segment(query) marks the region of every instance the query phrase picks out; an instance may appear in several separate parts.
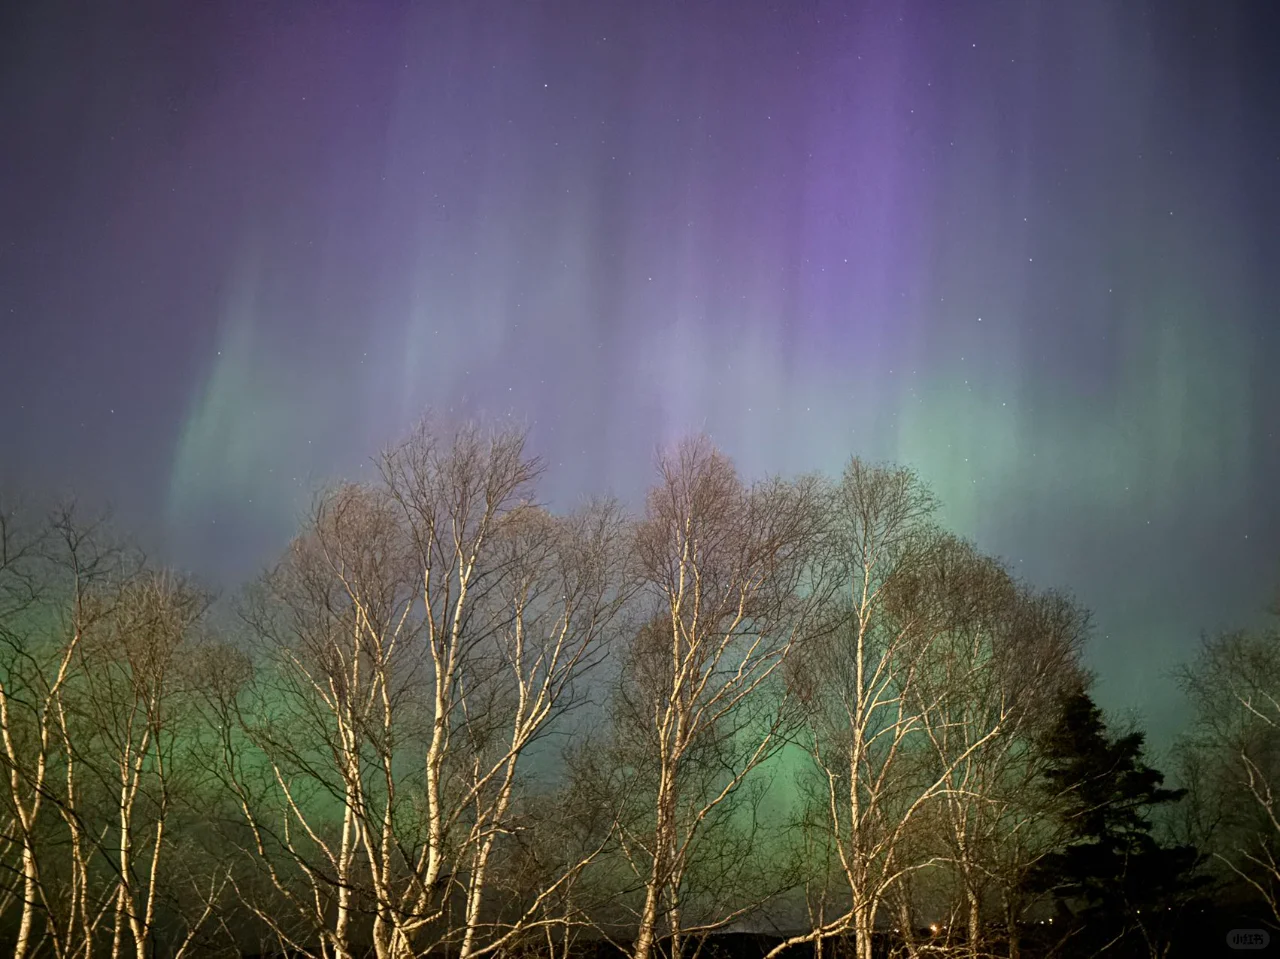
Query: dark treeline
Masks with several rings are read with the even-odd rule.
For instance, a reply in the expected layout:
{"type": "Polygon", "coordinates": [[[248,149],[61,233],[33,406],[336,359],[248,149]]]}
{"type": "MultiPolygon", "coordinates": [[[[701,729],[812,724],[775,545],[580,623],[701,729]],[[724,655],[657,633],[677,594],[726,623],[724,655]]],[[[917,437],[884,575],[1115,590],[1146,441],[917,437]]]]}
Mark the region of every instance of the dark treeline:
{"type": "Polygon", "coordinates": [[[537,504],[540,469],[519,432],[470,427],[448,432],[426,425],[378,459],[377,481],[336,486],[320,496],[284,556],[262,577],[220,605],[195,582],[155,566],[70,507],[44,516],[0,507],[0,754],[3,758],[0,939],[14,957],[282,955],[393,959],[424,955],[709,959],[713,956],[1204,956],[1222,951],[1228,929],[1280,923],[1276,771],[1280,710],[1280,638],[1275,631],[1211,637],[1183,676],[1193,719],[1175,754],[1177,790],[1149,762],[1140,730],[1110,727],[1091,699],[1082,657],[1089,617],[1069,597],[1032,588],[936,522],[936,502],[910,470],[851,461],[840,477],[773,478],[750,484],[704,439],[664,453],[640,515],[601,499],[560,515],[537,504]]]}

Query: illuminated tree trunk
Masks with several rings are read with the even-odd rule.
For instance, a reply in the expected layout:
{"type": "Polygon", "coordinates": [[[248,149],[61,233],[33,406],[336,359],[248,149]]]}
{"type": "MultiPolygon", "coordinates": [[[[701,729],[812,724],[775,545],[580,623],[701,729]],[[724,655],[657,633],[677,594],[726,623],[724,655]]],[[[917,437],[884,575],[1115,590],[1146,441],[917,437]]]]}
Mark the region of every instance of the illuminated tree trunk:
{"type": "Polygon", "coordinates": [[[22,853],[23,907],[14,949],[14,959],[25,959],[30,948],[38,892],[37,887],[38,877],[34,851],[31,846],[30,840],[24,837],[22,853]]]}
{"type": "Polygon", "coordinates": [[[670,867],[667,858],[671,842],[670,835],[674,827],[674,812],[672,799],[671,772],[664,756],[661,766],[656,803],[657,820],[655,829],[653,857],[633,948],[633,959],[651,959],[656,943],[659,907],[665,895],[670,867]]]}

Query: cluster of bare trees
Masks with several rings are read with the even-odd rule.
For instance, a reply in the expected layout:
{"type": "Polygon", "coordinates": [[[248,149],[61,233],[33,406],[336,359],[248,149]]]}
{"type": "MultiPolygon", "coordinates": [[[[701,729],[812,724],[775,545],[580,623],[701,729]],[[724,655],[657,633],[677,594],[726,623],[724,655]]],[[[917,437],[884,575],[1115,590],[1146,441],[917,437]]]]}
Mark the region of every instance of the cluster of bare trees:
{"type": "Polygon", "coordinates": [[[67,509],[38,526],[25,526],[13,512],[0,511],[0,735],[5,772],[3,853],[5,871],[0,899],[14,957],[50,954],[60,957],[89,956],[96,950],[148,956],[161,925],[167,930],[174,955],[185,955],[218,900],[223,873],[201,868],[188,799],[200,791],[202,774],[190,751],[197,675],[190,667],[209,600],[203,593],[177,578],[148,569],[139,558],[109,544],[99,527],[82,523],[67,509]]]}
{"type": "Polygon", "coordinates": [[[537,504],[539,467],[519,432],[470,427],[446,434],[425,426],[378,460],[378,479],[323,494],[284,558],[236,601],[231,625],[213,623],[210,598],[190,583],[158,571],[67,511],[31,528],[0,509],[0,738],[5,776],[0,927],[15,956],[154,956],[290,950],[339,959],[404,959],[443,949],[464,959],[536,949],[560,957],[583,938],[610,939],[635,959],[695,956],[709,932],[769,922],[790,930],[776,951],[847,937],[858,959],[872,959],[874,930],[896,927],[906,950],[937,953],[949,939],[917,936],[929,924],[960,932],[957,949],[978,957],[999,941],[1016,956],[1028,871],[1056,839],[1029,785],[1038,776],[1038,742],[1064,694],[1082,688],[1083,613],[1060,595],[1037,593],[935,523],[936,504],[911,471],[853,461],[838,481],[809,477],[748,482],[704,439],[666,452],[640,517],[605,500],[559,515],[537,504]]]}
{"type": "Polygon", "coordinates": [[[1024,874],[1049,845],[1033,834],[1044,826],[1041,803],[1027,786],[1036,776],[1036,738],[1054,718],[1061,695],[1083,683],[1078,660],[1086,623],[1082,613],[1062,596],[1033,594],[1016,583],[1004,569],[932,523],[936,503],[910,471],[871,467],[854,460],[836,487],[824,524],[837,593],[827,605],[831,619],[794,667],[803,720],[800,738],[807,753],[805,827],[814,832],[827,872],[809,871],[815,932],[853,934],[857,959],[871,959],[873,931],[889,916],[912,953],[939,945],[915,941],[926,915],[935,932],[961,925],[971,955],[983,954],[991,938],[985,924],[998,914],[1016,956],[1017,929],[1027,904],[1019,898],[1024,874]]]}
{"type": "MultiPolygon", "coordinates": [[[[1184,817],[1189,839],[1209,854],[1227,885],[1237,889],[1242,899],[1260,901],[1266,908],[1264,918],[1280,929],[1280,631],[1273,620],[1265,629],[1232,631],[1204,638],[1197,659],[1178,674],[1192,709],[1192,726],[1178,748],[1182,778],[1191,795],[1184,817]]],[[[1272,612],[1280,618],[1279,602],[1272,612]]]]}

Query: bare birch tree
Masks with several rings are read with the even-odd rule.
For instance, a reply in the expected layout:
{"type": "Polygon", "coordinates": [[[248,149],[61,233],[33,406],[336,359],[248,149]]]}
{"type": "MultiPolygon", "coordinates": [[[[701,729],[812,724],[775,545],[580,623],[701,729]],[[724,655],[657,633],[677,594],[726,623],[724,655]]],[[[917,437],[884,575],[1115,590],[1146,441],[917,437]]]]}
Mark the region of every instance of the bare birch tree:
{"type": "Polygon", "coordinates": [[[829,522],[833,560],[846,590],[832,608],[834,628],[792,665],[790,679],[806,708],[806,739],[815,779],[810,810],[818,809],[841,883],[844,911],[833,910],[830,889],[824,894],[824,921],[790,945],[825,935],[852,933],[857,957],[869,959],[883,907],[892,906],[899,933],[912,943],[915,889],[945,887],[943,876],[926,877],[924,871],[955,869],[964,904],[961,914],[971,949],[977,949],[982,935],[982,895],[993,881],[989,858],[998,832],[1012,827],[1005,786],[1025,759],[1026,740],[1018,735],[1044,714],[1053,690],[1077,673],[1082,624],[1076,609],[1054,597],[1029,598],[999,565],[933,525],[935,501],[910,470],[870,466],[854,459],[834,491],[829,522]]]}
{"type": "MultiPolygon", "coordinates": [[[[108,543],[100,523],[81,524],[73,507],[56,511],[45,524],[34,523],[23,529],[21,517],[0,509],[0,593],[4,609],[0,614],[0,641],[4,642],[0,698],[0,741],[7,782],[6,800],[11,817],[11,844],[18,851],[18,904],[20,915],[12,952],[19,959],[35,954],[47,940],[60,955],[73,947],[59,928],[58,917],[69,915],[86,893],[87,877],[77,877],[74,858],[69,892],[45,879],[54,864],[40,855],[42,839],[48,839],[59,815],[67,813],[63,782],[73,791],[74,773],[63,732],[64,698],[76,676],[78,656],[86,637],[112,611],[102,589],[125,575],[122,555],[108,543]]],[[[75,853],[81,863],[92,853],[83,847],[75,853]]],[[[81,936],[77,943],[84,949],[91,940],[81,936]]]]}
{"type": "Polygon", "coordinates": [[[88,905],[89,855],[96,851],[109,862],[110,956],[131,954],[140,959],[150,955],[161,909],[177,914],[187,909],[170,949],[175,958],[186,955],[197,933],[216,908],[224,881],[217,867],[212,875],[196,877],[180,903],[170,887],[182,869],[183,837],[174,833],[174,824],[193,826],[192,810],[206,784],[189,750],[192,690],[188,662],[198,649],[200,628],[211,599],[203,591],[173,575],[141,569],[109,594],[110,613],[77,647],[79,675],[59,704],[59,729],[64,741],[66,781],[61,807],[71,838],[76,896],[72,929],[78,924],[85,939],[92,939],[92,919],[88,905]],[[97,792],[110,819],[87,837],[83,827],[92,815],[83,805],[85,791],[97,792]],[[76,781],[93,779],[87,790],[76,781]]]}
{"type": "MultiPolygon", "coordinates": [[[[345,485],[322,497],[305,532],[252,595],[245,614],[255,636],[264,643],[265,663],[246,705],[242,694],[222,698],[223,765],[276,900],[291,907],[279,912],[249,897],[246,903],[286,946],[300,950],[315,941],[326,956],[347,957],[355,953],[361,915],[375,909],[375,920],[386,924],[388,903],[378,900],[378,883],[393,866],[393,833],[404,776],[398,776],[396,746],[412,747],[422,664],[412,613],[415,595],[411,557],[392,501],[375,489],[345,485]],[[386,861],[369,862],[369,849],[386,854],[386,861]]],[[[392,931],[379,925],[385,949],[392,931]]]]}
{"type": "Polygon", "coordinates": [[[915,819],[946,787],[946,769],[920,781],[918,757],[923,728],[921,703],[914,691],[936,640],[946,625],[921,588],[928,568],[937,561],[942,540],[931,519],[937,504],[911,470],[870,466],[854,458],[832,493],[825,523],[831,563],[843,591],[829,606],[830,629],[794,663],[789,680],[805,707],[805,742],[814,770],[842,888],[844,910],[817,929],[783,944],[779,949],[826,935],[852,933],[857,959],[871,959],[874,930],[887,894],[906,874],[930,863],[905,860],[902,854],[915,819]]]}
{"type": "Polygon", "coordinates": [[[1018,818],[1019,792],[1025,792],[1034,759],[1035,733],[1050,724],[1065,690],[1079,689],[1084,680],[1079,661],[1086,619],[1080,611],[1065,599],[1054,595],[1036,596],[1015,582],[1000,565],[959,540],[942,540],[933,560],[926,568],[922,586],[942,625],[911,693],[926,741],[927,769],[940,772],[942,786],[937,797],[946,868],[955,871],[968,954],[976,958],[985,950],[984,915],[991,911],[988,893],[1002,894],[1007,930],[1016,953],[1019,909],[1013,908],[1021,877],[1009,873],[1030,868],[1030,862],[1018,863],[1009,854],[1028,845],[1012,832],[1034,828],[1034,822],[1018,818]]]}
{"type": "Polygon", "coordinates": [[[1213,810],[1212,828],[1203,830],[1215,860],[1238,882],[1257,896],[1280,925],[1280,632],[1273,627],[1253,632],[1237,631],[1206,638],[1194,663],[1180,671],[1180,682],[1193,707],[1194,726],[1181,745],[1183,769],[1198,773],[1190,781],[1198,809],[1203,813],[1213,810]]]}
{"type": "MultiPolygon", "coordinates": [[[[779,949],[829,935],[852,935],[858,959],[871,959],[874,930],[892,893],[899,910],[899,924],[912,922],[905,885],[915,873],[944,863],[946,854],[919,855],[921,836],[939,801],[965,791],[965,768],[1000,735],[1008,706],[996,697],[995,711],[941,750],[931,749],[931,733],[955,727],[946,717],[947,696],[954,695],[964,659],[951,656],[951,675],[947,677],[948,654],[974,638],[955,630],[983,601],[982,562],[932,524],[937,503],[910,470],[868,465],[854,458],[833,491],[827,519],[828,550],[843,592],[829,607],[832,627],[792,665],[788,679],[805,708],[806,741],[823,817],[841,886],[845,908],[811,931],[786,942],[779,949]]],[[[976,667],[988,657],[979,648],[976,667]]]]}
{"type": "MultiPolygon", "coordinates": [[[[272,773],[257,797],[229,742],[227,765],[262,863],[280,859],[292,866],[292,880],[267,867],[276,895],[293,904],[293,917],[335,957],[351,956],[359,914],[370,916],[368,933],[380,959],[403,959],[435,943],[454,943],[466,958],[492,953],[541,914],[537,901],[504,925],[487,919],[485,898],[492,864],[511,828],[522,758],[572,699],[574,683],[595,663],[627,598],[621,515],[611,504],[594,504],[568,517],[556,518],[531,503],[540,464],[525,455],[523,433],[465,428],[443,442],[426,426],[381,459],[379,484],[342,488],[325,498],[286,562],[267,582],[251,619],[277,652],[277,685],[270,697],[284,711],[269,723],[256,719],[242,725],[272,773]],[[260,812],[264,796],[276,806],[273,817],[260,812]]],[[[259,908],[259,916],[295,947],[300,945],[275,917],[259,908]]]]}
{"type": "Polygon", "coordinates": [[[41,631],[50,585],[44,551],[50,540],[50,529],[35,528],[27,517],[8,504],[0,503],[0,640],[4,642],[0,698],[0,738],[4,753],[6,822],[4,850],[15,881],[5,889],[4,906],[20,911],[13,949],[14,959],[23,959],[31,953],[35,936],[39,877],[35,846],[47,779],[56,744],[54,702],[71,660],[66,650],[55,660],[63,675],[55,672],[52,690],[45,682],[41,631]]]}
{"type": "Polygon", "coordinates": [[[820,487],[815,481],[742,483],[729,460],[701,439],[688,441],[659,460],[659,483],[650,493],[634,546],[646,592],[648,617],[628,651],[615,705],[616,727],[608,754],[617,791],[645,805],[619,817],[619,849],[641,892],[632,951],[635,959],[649,959],[661,934],[672,937],[672,955],[680,956],[685,936],[723,927],[755,904],[750,901],[691,915],[689,875],[695,869],[716,874],[719,887],[741,885],[752,831],[751,819],[735,822],[731,810],[751,797],[751,774],[781,747],[789,716],[778,683],[784,661],[809,628],[814,584],[808,580],[820,516],[820,487]],[[703,842],[715,835],[719,854],[703,842]]]}
{"type": "Polygon", "coordinates": [[[4,641],[0,694],[0,733],[3,737],[5,768],[4,816],[5,824],[1,849],[4,859],[4,885],[0,905],[6,918],[16,906],[19,913],[15,954],[20,959],[29,953],[35,905],[34,851],[28,852],[35,823],[30,804],[38,801],[38,792],[32,796],[23,783],[24,766],[18,763],[20,738],[25,731],[19,711],[28,691],[23,668],[30,642],[29,635],[44,586],[39,569],[39,552],[45,531],[30,528],[27,517],[13,505],[0,500],[0,640],[4,641]]]}
{"type": "Polygon", "coordinates": [[[179,784],[192,767],[181,758],[178,742],[184,734],[182,658],[193,649],[207,598],[187,583],[151,570],[138,554],[117,547],[101,522],[81,522],[73,508],[64,508],[22,536],[7,511],[0,518],[0,639],[4,639],[0,685],[0,740],[6,772],[10,846],[21,853],[15,870],[22,883],[10,891],[20,910],[13,948],[16,955],[90,956],[101,944],[112,957],[150,955],[157,937],[159,911],[166,910],[173,955],[182,956],[215,907],[217,876],[194,914],[184,916],[168,889],[180,868],[180,847],[169,827],[182,797],[179,784]]]}
{"type": "Polygon", "coordinates": [[[468,734],[471,768],[465,783],[475,811],[469,816],[466,923],[460,954],[467,958],[498,947],[514,930],[540,921],[546,897],[558,897],[596,853],[590,849],[563,863],[560,872],[548,877],[513,925],[485,923],[483,909],[490,868],[500,837],[513,835],[517,811],[518,761],[551,726],[558,713],[574,703],[574,688],[602,658],[633,590],[623,516],[613,503],[599,501],[561,519],[531,505],[509,515],[497,531],[493,547],[501,568],[507,570],[501,586],[493,594],[503,611],[490,653],[491,680],[474,667],[462,700],[464,728],[468,734]]]}

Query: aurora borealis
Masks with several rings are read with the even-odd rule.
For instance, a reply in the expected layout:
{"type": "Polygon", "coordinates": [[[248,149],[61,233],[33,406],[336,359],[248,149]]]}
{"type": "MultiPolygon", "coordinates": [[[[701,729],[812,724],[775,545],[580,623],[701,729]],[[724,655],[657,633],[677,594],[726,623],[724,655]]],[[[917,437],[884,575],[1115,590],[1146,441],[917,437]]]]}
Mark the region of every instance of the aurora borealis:
{"type": "Polygon", "coordinates": [[[654,445],[704,429],[748,471],[834,469],[852,453],[915,466],[945,502],[948,521],[1037,584],[1069,589],[1097,614],[1091,654],[1104,706],[1141,709],[1158,731],[1172,728],[1179,707],[1166,673],[1203,630],[1241,622],[1265,602],[1280,561],[1280,317],[1280,76],[1268,62],[1280,38],[1280,20],[1267,4],[1178,0],[1019,2],[331,2],[10,5],[0,18],[0,485],[24,489],[70,488],[116,506],[123,523],[172,560],[226,583],[243,579],[281,547],[316,483],[359,466],[428,407],[512,415],[529,423],[557,499],[610,489],[631,501],[648,482],[654,445]]]}

